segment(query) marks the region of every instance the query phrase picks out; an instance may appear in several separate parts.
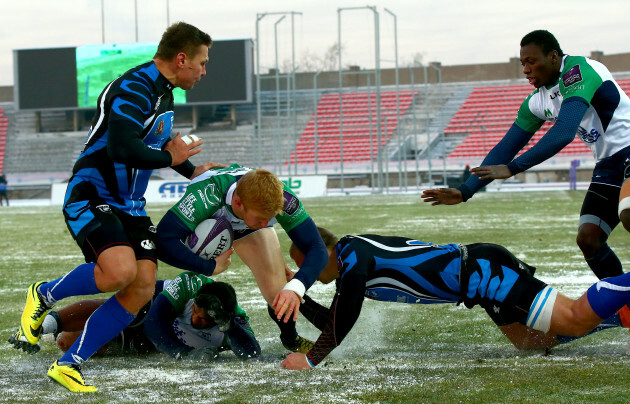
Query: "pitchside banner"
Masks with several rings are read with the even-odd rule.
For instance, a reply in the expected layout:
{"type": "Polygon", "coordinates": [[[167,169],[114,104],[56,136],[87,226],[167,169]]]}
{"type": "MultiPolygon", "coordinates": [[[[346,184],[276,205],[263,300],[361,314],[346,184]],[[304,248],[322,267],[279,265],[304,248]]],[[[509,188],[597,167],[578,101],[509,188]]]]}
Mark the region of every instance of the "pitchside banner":
{"type": "MultiPolygon", "coordinates": [[[[174,203],[179,200],[185,192],[189,181],[176,181],[154,180],[149,182],[145,197],[148,203],[161,202],[170,202],[174,203]]],[[[280,180],[288,186],[298,197],[302,198],[322,196],[326,196],[327,182],[327,176],[305,176],[301,177],[280,177],[280,180]]],[[[67,184],[63,184],[53,184],[51,195],[51,204],[56,205],[62,205],[67,184]]]]}

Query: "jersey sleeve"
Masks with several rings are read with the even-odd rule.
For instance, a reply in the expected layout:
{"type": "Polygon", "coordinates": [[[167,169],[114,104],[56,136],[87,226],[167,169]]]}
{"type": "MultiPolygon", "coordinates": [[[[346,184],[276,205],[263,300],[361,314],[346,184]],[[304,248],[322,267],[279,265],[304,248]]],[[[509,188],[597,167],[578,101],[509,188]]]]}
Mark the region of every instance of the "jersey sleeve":
{"type": "Polygon", "coordinates": [[[220,209],[224,205],[223,190],[222,183],[215,181],[215,177],[210,177],[202,181],[193,182],[189,184],[183,197],[170,209],[192,232],[200,222],[210,217],[220,209]]]}
{"type": "Polygon", "coordinates": [[[589,106],[595,93],[603,83],[601,76],[590,66],[584,57],[568,56],[565,60],[565,66],[561,74],[560,83],[559,87],[564,101],[572,97],[581,97],[589,106]]]}
{"type": "Polygon", "coordinates": [[[529,102],[532,97],[536,92],[530,94],[521,105],[517,114],[517,117],[514,123],[525,132],[534,133],[541,128],[545,121],[536,116],[531,110],[529,106],[529,102]]]}
{"type": "Polygon", "coordinates": [[[283,211],[275,217],[278,222],[287,233],[310,217],[299,198],[284,184],[284,206],[283,211]]]}
{"type": "Polygon", "coordinates": [[[108,123],[108,131],[107,150],[110,157],[113,161],[141,169],[152,169],[170,167],[172,158],[169,152],[159,149],[153,149],[147,146],[141,138],[144,127],[144,122],[152,113],[151,95],[146,87],[137,82],[124,80],[117,89],[112,89],[113,95],[111,101],[108,123]]]}
{"type": "Polygon", "coordinates": [[[162,261],[177,268],[189,271],[193,271],[204,275],[211,276],[216,268],[216,261],[213,259],[207,260],[192,252],[185,244],[185,239],[193,232],[181,220],[178,216],[171,211],[167,211],[157,226],[157,236],[158,258],[162,261]]]}
{"type": "Polygon", "coordinates": [[[179,314],[166,294],[160,293],[152,304],[146,317],[144,322],[143,329],[145,334],[151,341],[159,351],[174,357],[185,353],[193,349],[180,342],[176,335],[172,325],[179,314]]]}

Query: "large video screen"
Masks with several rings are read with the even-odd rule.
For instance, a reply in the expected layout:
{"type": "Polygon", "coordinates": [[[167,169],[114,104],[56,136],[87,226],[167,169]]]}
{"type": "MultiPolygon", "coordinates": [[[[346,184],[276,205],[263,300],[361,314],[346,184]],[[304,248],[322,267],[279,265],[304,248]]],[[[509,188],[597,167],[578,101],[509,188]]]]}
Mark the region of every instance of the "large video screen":
{"type": "MultiPolygon", "coordinates": [[[[15,73],[15,98],[19,109],[72,109],[95,108],[98,97],[107,84],[129,69],[152,59],[157,48],[157,43],[129,43],[125,44],[103,44],[87,45],[74,48],[37,49],[14,50],[15,73]]],[[[224,104],[251,103],[253,99],[253,45],[251,40],[230,40],[226,41],[214,41],[209,53],[209,61],[206,67],[208,74],[189,91],[185,91],[178,88],[173,91],[176,104],[224,104]]]]}

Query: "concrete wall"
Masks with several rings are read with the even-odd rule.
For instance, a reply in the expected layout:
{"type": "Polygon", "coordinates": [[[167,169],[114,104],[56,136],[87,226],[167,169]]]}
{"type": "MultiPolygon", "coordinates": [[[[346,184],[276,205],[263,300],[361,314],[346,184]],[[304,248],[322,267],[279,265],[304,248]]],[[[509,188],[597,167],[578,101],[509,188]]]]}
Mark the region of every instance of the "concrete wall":
{"type": "Polygon", "coordinates": [[[0,86],[0,102],[13,102],[14,99],[13,94],[13,86],[0,86]]]}

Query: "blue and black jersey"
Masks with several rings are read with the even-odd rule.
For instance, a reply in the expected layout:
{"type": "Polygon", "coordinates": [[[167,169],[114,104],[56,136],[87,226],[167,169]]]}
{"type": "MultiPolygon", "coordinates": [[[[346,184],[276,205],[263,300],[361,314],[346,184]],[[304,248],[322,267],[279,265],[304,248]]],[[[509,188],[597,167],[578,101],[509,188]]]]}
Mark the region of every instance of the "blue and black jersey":
{"type": "MultiPolygon", "coordinates": [[[[64,203],[92,199],[113,206],[128,214],[136,216],[146,216],[144,195],[153,169],[171,166],[172,160],[170,154],[162,149],[169,140],[173,124],[173,86],[159,71],[154,62],[147,62],[128,71],[108,85],[99,96],[96,115],[93,120],[84,148],[73,168],[73,176],[69,184],[64,203]]],[[[183,175],[190,177],[194,168],[189,161],[174,168],[183,175]]]]}
{"type": "Polygon", "coordinates": [[[316,365],[343,340],[357,320],[365,297],[382,301],[423,304],[440,303],[463,303],[469,308],[480,304],[498,326],[519,322],[525,323],[532,301],[545,284],[532,276],[536,269],[519,260],[507,250],[499,245],[482,243],[463,246],[455,244],[438,245],[407,238],[375,235],[344,236],[336,246],[337,266],[340,276],[337,280],[337,291],[329,309],[325,308],[307,297],[300,309],[304,316],[323,332],[307,355],[310,362],[316,365]]]}

